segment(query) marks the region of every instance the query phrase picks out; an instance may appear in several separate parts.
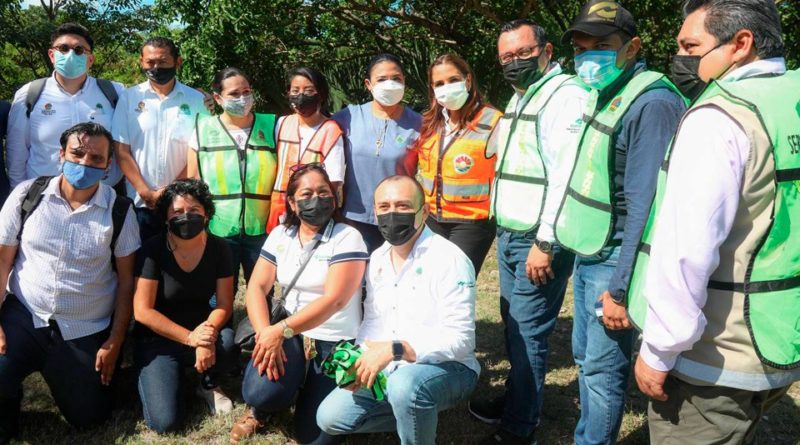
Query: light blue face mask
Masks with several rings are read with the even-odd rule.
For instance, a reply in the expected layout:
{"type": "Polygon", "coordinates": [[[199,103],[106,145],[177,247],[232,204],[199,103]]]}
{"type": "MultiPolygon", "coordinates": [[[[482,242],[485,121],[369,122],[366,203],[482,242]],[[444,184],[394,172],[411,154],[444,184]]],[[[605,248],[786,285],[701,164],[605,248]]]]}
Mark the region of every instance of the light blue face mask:
{"type": "Polygon", "coordinates": [[[54,68],[60,75],[68,79],[75,79],[86,73],[87,69],[87,54],[77,55],[75,54],[74,50],[70,50],[66,55],[56,50],[54,68]]]}
{"type": "Polygon", "coordinates": [[[583,83],[589,87],[598,90],[602,90],[611,84],[621,75],[624,70],[623,68],[618,68],[616,64],[617,60],[617,51],[609,50],[593,50],[583,52],[575,57],[575,63],[576,73],[583,83]]]}
{"type": "Polygon", "coordinates": [[[71,161],[65,161],[62,165],[62,171],[65,179],[75,188],[81,190],[91,187],[99,182],[105,177],[106,169],[99,168],[75,163],[71,161]]]}

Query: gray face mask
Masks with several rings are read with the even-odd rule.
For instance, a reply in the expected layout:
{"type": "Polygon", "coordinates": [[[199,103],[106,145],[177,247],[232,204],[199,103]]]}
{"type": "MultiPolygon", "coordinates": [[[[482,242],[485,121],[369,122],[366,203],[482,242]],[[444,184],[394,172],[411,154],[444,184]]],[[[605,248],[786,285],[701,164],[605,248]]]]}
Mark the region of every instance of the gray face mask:
{"type": "Polygon", "coordinates": [[[232,116],[241,117],[249,114],[253,105],[253,98],[252,94],[240,96],[239,98],[223,98],[222,106],[225,111],[232,116]]]}

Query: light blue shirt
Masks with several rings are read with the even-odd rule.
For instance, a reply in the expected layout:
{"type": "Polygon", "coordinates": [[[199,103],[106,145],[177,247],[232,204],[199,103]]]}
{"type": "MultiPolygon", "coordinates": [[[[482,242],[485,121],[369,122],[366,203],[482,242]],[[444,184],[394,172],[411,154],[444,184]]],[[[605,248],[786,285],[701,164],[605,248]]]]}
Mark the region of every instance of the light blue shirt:
{"type": "Polygon", "coordinates": [[[345,136],[345,156],[346,168],[344,186],[344,198],[343,213],[346,218],[365,223],[377,225],[373,208],[373,195],[378,183],[386,177],[398,174],[415,175],[417,171],[406,171],[404,163],[407,156],[413,155],[414,146],[419,137],[422,116],[406,106],[398,120],[385,120],[375,117],[372,112],[372,102],[359,105],[351,105],[333,115],[333,119],[341,126],[345,136]]]}

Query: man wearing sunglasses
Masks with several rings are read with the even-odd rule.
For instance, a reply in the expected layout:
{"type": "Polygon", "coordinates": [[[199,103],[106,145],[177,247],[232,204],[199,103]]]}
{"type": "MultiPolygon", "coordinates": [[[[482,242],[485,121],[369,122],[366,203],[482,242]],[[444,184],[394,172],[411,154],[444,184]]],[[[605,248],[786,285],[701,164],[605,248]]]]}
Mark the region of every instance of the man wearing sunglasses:
{"type": "MultiPolygon", "coordinates": [[[[43,176],[55,176],[59,174],[59,138],[64,131],[77,123],[87,122],[99,124],[110,131],[116,102],[124,87],[118,83],[92,77],[88,73],[94,61],[94,41],[86,28],[76,23],[66,23],[56,28],[52,35],[48,56],[55,69],[50,77],[35,80],[25,85],[16,92],[9,115],[7,146],[7,163],[10,186],[14,187],[25,180],[43,176]]],[[[102,183],[113,186],[120,181],[122,175],[115,159],[102,183]]]]}

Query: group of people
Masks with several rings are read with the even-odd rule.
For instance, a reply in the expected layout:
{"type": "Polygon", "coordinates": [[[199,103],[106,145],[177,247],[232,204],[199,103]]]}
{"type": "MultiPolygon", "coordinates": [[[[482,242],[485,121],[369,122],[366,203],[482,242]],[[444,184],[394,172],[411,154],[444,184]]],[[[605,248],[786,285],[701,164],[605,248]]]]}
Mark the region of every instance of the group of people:
{"type": "Polygon", "coordinates": [[[642,46],[634,16],[616,1],[590,0],[560,39],[574,49],[575,75],[559,66],[545,28],[523,18],[503,25],[497,39],[498,63],[514,94],[502,112],[485,101],[471,66],[455,53],[438,56],[428,68],[428,109],[421,115],[404,104],[405,76],[400,59],[387,53],[373,57],[363,82],[374,100],[329,114],[329,85],[320,71],[304,66],[289,71],[284,91],[293,113],[283,117],[255,112],[249,76],[232,66],[218,71],[208,96],[176,80],[182,59],[173,41],[155,36],[142,45],[140,64],[147,81],[131,88],[89,76],[95,44],[85,27],[65,23],[53,33],[50,52],[54,75],[25,84],[14,96],[7,127],[7,171],[12,189],[0,213],[0,284],[7,291],[0,308],[0,444],[17,434],[23,379],[40,371],[66,421],[77,427],[93,427],[108,418],[112,405],[110,387],[125,337],[132,337],[138,390],[147,427],[160,433],[178,429],[185,409],[182,391],[192,383],[213,413],[231,412],[233,404],[218,382],[234,374],[241,356],[231,313],[242,267],[248,321],[254,335],[241,386],[247,407],[230,432],[231,443],[256,435],[274,414],[294,407],[294,438],[301,444],[334,444],[356,433],[396,432],[402,444],[434,444],[439,411],[467,401],[471,415],[496,427],[480,444],[532,444],[540,424],[550,337],[572,276],[574,299],[572,352],[579,371],[580,415],[574,434],[575,444],[614,444],[621,425],[631,367],[641,391],[651,398],[648,414],[651,443],[752,443],[761,415],[800,378],[800,240],[790,230],[800,223],[800,72],[786,69],[779,14],[772,0],[687,0],[670,76],[650,70],[640,54],[642,46]],[[476,277],[493,242],[497,251],[501,313],[509,367],[503,396],[490,400],[473,393],[481,369],[475,354],[476,277]],[[355,381],[340,388],[326,370],[326,360],[345,341],[362,351],[349,370],[355,381]],[[643,337],[635,367],[631,361],[639,332],[643,337]],[[385,378],[385,398],[370,390],[385,378]]]}

